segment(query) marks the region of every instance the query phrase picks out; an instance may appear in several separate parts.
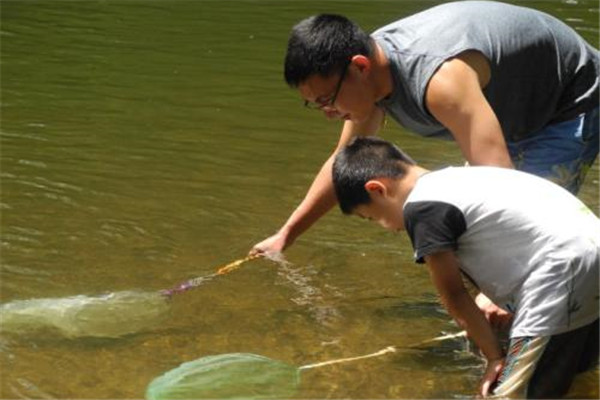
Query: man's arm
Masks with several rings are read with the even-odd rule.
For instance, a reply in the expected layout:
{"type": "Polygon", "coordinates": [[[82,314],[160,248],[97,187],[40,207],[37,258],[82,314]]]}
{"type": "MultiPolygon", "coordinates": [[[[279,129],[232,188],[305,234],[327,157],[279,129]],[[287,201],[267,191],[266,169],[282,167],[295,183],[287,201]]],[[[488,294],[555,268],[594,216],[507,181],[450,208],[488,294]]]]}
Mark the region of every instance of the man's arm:
{"type": "Polygon", "coordinates": [[[360,124],[350,121],[345,122],[338,144],[334,152],[326,161],[321,168],[300,205],[295,210],[278,232],[257,244],[251,249],[250,254],[262,254],[278,252],[282,251],[288,247],[304,232],[331,209],[337,202],[332,180],[332,166],[337,150],[349,143],[352,138],[359,135],[372,135],[378,131],[383,121],[384,114],[381,109],[375,108],[372,116],[360,124]]]}
{"type": "Polygon", "coordinates": [[[491,73],[488,61],[481,53],[471,51],[462,54],[444,63],[431,79],[427,89],[425,99],[426,105],[431,114],[443,125],[451,131],[465,158],[472,165],[487,165],[512,168],[512,164],[500,124],[494,112],[484,96],[482,90],[489,82],[491,73]]]}
{"type": "MultiPolygon", "coordinates": [[[[464,156],[470,165],[484,165],[513,168],[501,127],[497,117],[483,94],[483,88],[488,84],[491,77],[491,72],[488,60],[480,52],[470,51],[461,54],[455,58],[445,62],[433,76],[429,83],[426,93],[426,106],[433,116],[443,125],[451,131],[464,156]]],[[[477,301],[489,320],[498,328],[505,329],[510,323],[512,316],[492,303],[487,297],[480,293],[477,297],[477,301]]]]}
{"type": "Polygon", "coordinates": [[[464,286],[457,259],[453,251],[445,251],[426,256],[425,260],[428,266],[432,281],[437,290],[446,309],[459,325],[465,329],[470,337],[477,345],[487,359],[488,364],[482,380],[480,394],[484,396],[488,395],[490,387],[496,380],[504,363],[504,357],[497,339],[490,325],[469,294],[464,286]]]}

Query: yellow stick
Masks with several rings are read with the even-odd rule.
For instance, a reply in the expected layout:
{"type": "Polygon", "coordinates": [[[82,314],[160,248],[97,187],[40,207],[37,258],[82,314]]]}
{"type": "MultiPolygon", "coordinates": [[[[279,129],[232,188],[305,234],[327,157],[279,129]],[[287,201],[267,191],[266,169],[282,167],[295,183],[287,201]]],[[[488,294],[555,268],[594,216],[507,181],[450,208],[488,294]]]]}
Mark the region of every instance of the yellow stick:
{"type": "MultiPolygon", "coordinates": [[[[396,352],[402,349],[395,346],[389,346],[374,353],[359,356],[332,360],[310,364],[299,367],[300,370],[307,369],[317,368],[334,364],[350,362],[363,359],[381,356],[390,353],[396,352]]],[[[462,337],[466,337],[466,331],[462,331],[458,333],[443,335],[408,346],[403,348],[414,348],[426,344],[462,337]]]]}
{"type": "Polygon", "coordinates": [[[260,256],[257,255],[252,255],[229,263],[219,268],[216,272],[212,274],[191,279],[180,284],[170,289],[164,290],[160,293],[169,297],[175,294],[183,292],[199,286],[203,284],[216,276],[226,274],[240,267],[244,263],[260,256]]]}
{"type": "Polygon", "coordinates": [[[240,259],[239,259],[221,267],[217,270],[216,274],[221,275],[228,273],[234,270],[239,268],[240,266],[246,262],[259,257],[259,255],[249,255],[244,258],[240,259]]]}
{"type": "Polygon", "coordinates": [[[461,332],[439,336],[434,338],[425,340],[408,346],[409,348],[413,348],[421,346],[427,344],[442,341],[457,338],[464,337],[468,336],[466,331],[461,331],[461,332]]]}
{"type": "Polygon", "coordinates": [[[299,369],[307,369],[316,368],[329,365],[340,363],[344,363],[358,360],[380,356],[391,352],[395,352],[398,350],[394,346],[390,346],[386,348],[374,353],[360,356],[345,358],[326,361],[318,363],[310,364],[299,367],[299,369]]]}

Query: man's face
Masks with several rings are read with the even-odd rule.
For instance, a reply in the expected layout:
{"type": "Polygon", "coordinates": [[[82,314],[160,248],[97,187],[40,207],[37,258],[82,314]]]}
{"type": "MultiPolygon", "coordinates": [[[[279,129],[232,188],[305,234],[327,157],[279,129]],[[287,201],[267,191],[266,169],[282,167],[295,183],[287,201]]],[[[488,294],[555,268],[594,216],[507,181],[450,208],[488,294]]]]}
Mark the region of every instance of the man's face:
{"type": "Polygon", "coordinates": [[[375,106],[360,70],[353,63],[349,63],[342,71],[341,73],[326,77],[318,75],[313,75],[299,85],[299,89],[301,96],[305,99],[307,107],[318,110],[323,111],[328,118],[348,120],[359,123],[365,120],[373,113],[375,106]]]}

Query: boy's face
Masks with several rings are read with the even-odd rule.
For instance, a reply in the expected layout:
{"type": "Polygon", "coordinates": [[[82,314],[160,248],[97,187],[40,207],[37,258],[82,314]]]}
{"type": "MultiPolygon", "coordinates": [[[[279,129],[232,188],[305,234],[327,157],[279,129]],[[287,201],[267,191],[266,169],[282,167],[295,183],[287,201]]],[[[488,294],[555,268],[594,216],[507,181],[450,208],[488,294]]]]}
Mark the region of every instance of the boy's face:
{"type": "Polygon", "coordinates": [[[370,204],[363,204],[358,206],[354,209],[353,214],[366,219],[376,222],[385,229],[391,231],[396,232],[404,230],[403,209],[403,204],[396,190],[386,182],[376,181],[369,181],[365,186],[370,196],[371,200],[370,204]]]}

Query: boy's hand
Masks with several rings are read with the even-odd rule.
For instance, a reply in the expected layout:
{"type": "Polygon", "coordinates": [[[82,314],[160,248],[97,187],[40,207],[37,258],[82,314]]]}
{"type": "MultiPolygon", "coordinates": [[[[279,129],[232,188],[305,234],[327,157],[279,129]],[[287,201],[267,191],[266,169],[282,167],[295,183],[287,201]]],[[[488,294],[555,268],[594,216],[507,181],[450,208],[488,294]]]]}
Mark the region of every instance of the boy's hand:
{"type": "Polygon", "coordinates": [[[497,381],[502,370],[504,365],[505,359],[503,358],[493,360],[488,362],[482,381],[479,396],[486,397],[492,394],[491,391],[492,385],[497,381]]]}
{"type": "Polygon", "coordinates": [[[484,313],[485,317],[489,322],[492,327],[498,330],[508,330],[513,318],[513,314],[504,310],[496,305],[486,296],[482,293],[480,293],[475,297],[475,302],[480,310],[484,313]]]}

